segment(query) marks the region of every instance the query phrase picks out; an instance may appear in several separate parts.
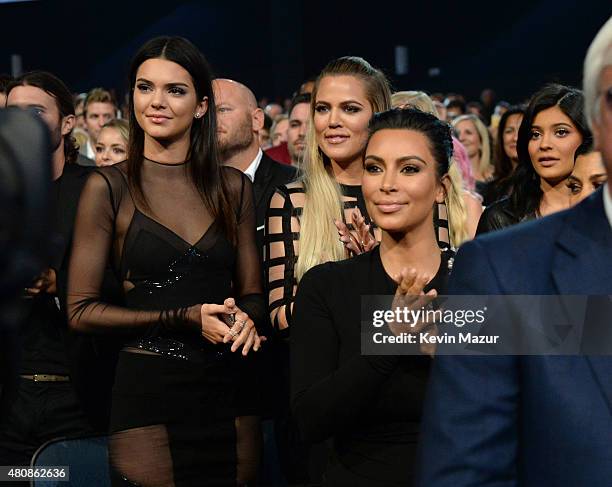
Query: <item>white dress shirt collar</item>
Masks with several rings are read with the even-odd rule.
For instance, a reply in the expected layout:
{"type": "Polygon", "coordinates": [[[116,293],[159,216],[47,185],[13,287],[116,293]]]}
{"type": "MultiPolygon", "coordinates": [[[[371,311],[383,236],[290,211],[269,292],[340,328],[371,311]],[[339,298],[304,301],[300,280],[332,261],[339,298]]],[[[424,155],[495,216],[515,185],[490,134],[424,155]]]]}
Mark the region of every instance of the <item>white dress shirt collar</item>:
{"type": "Polygon", "coordinates": [[[255,175],[255,174],[260,164],[263,154],[261,148],[260,148],[255,158],[252,162],[244,172],[250,179],[252,183],[253,181],[254,183],[255,175]]]}

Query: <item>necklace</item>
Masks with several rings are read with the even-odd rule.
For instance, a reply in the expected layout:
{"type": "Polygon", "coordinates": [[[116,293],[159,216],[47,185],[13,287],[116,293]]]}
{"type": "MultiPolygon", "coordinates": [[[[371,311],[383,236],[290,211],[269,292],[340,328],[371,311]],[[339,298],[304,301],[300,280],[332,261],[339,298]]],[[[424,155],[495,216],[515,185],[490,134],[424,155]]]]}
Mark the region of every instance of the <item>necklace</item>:
{"type": "Polygon", "coordinates": [[[158,165],[167,166],[181,166],[187,164],[190,160],[186,160],[181,162],[175,163],[171,163],[156,161],[146,157],[144,157],[145,160],[153,163],[158,165]]]}

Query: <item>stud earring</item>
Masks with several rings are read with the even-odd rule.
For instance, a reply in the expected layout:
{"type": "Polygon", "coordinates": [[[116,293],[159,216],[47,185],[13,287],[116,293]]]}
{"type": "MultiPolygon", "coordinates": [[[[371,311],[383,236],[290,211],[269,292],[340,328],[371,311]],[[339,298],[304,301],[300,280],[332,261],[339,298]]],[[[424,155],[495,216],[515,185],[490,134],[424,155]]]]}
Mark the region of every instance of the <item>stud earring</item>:
{"type": "Polygon", "coordinates": [[[198,119],[202,116],[201,113],[196,113],[195,116],[195,118],[199,118],[198,119]]]}

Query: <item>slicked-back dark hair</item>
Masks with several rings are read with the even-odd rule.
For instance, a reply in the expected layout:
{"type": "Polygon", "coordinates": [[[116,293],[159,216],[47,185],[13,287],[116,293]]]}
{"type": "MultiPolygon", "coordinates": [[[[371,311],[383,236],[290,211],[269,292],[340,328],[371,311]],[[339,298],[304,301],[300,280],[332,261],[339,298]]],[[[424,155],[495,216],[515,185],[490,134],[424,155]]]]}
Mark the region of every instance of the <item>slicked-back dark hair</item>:
{"type": "Polygon", "coordinates": [[[290,106],[288,113],[289,117],[291,114],[296,105],[304,103],[306,103],[310,105],[311,101],[312,98],[311,93],[299,93],[292,98],[290,106]]]}
{"type": "MultiPolygon", "coordinates": [[[[44,71],[37,70],[25,73],[19,76],[10,82],[6,89],[7,96],[13,88],[20,86],[31,86],[41,89],[54,98],[61,118],[71,115],[75,115],[73,96],[63,81],[51,73],[44,71]]],[[[63,136],[64,142],[64,147],[65,163],[75,163],[78,156],[78,145],[70,132],[63,136]]]]}
{"type": "Polygon", "coordinates": [[[138,69],[148,59],[164,59],[178,64],[190,74],[195,88],[198,101],[208,97],[208,109],[202,118],[194,118],[190,133],[190,147],[187,157],[190,161],[190,176],[202,199],[213,218],[217,220],[230,240],[234,242],[237,228],[236,216],[229,198],[229,188],[223,172],[217,145],[217,133],[216,110],[212,88],[210,68],[202,53],[187,38],[163,36],[152,39],[143,45],[133,58],[129,74],[129,87],[131,94],[129,101],[129,114],[130,136],[128,151],[128,181],[139,203],[148,208],[146,197],[143,192],[141,180],[142,163],[144,156],[144,132],[136,120],[133,93],[138,69]]]}
{"type": "Polygon", "coordinates": [[[534,168],[529,153],[528,148],[532,126],[537,114],[546,109],[557,106],[573,123],[582,136],[582,144],[592,138],[584,113],[584,99],[582,91],[575,88],[553,83],[546,85],[532,96],[525,111],[519,130],[517,144],[517,152],[519,161],[512,178],[513,191],[511,198],[513,209],[520,218],[537,213],[543,195],[540,178],[534,168]]]}
{"type": "Polygon", "coordinates": [[[403,109],[397,108],[374,114],[369,125],[369,139],[377,132],[384,129],[402,129],[411,130],[422,134],[427,138],[430,149],[437,163],[437,173],[438,177],[442,177],[448,172],[450,160],[453,153],[453,145],[450,126],[432,114],[424,112],[415,108],[408,107],[403,109]]]}

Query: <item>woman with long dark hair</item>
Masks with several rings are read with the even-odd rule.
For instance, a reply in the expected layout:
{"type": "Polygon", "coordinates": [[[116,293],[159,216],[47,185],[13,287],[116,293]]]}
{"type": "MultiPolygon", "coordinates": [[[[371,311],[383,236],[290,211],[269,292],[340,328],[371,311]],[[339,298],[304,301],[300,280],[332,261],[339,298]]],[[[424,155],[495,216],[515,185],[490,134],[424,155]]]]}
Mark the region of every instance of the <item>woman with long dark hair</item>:
{"type": "Polygon", "coordinates": [[[527,107],[519,129],[517,148],[519,162],[515,170],[511,182],[514,192],[508,197],[500,200],[487,208],[480,219],[477,234],[507,227],[525,220],[538,218],[570,207],[569,193],[565,181],[573,170],[575,153],[580,145],[591,139],[591,134],[586,122],[583,111],[583,96],[581,90],[557,84],[549,84],[533,95],[527,107]]]}
{"type": "Polygon", "coordinates": [[[378,486],[411,485],[415,466],[415,457],[422,406],[431,358],[424,356],[366,356],[361,354],[360,297],[366,295],[429,295],[444,294],[453,252],[440,250],[435,230],[433,216],[435,205],[444,201],[450,183],[447,174],[453,146],[449,126],[432,115],[413,108],[391,110],[374,115],[370,123],[370,134],[364,154],[362,188],[368,213],[382,233],[380,245],[351,259],[318,265],[305,274],[298,289],[292,326],[291,349],[292,406],[301,435],[306,441],[321,441],[333,437],[333,450],[325,476],[325,485],[378,486]]]}
{"type": "Polygon", "coordinates": [[[518,133],[525,109],[524,106],[516,105],[508,108],[501,116],[497,130],[497,134],[493,157],[494,163],[494,177],[487,185],[483,202],[486,206],[508,195],[512,192],[511,180],[514,170],[518,164],[518,156],[517,149],[518,133]]]}
{"type": "Polygon", "coordinates": [[[258,426],[256,394],[246,388],[249,379],[244,356],[261,345],[255,326],[265,315],[255,234],[255,216],[251,184],[244,174],[220,164],[217,150],[215,109],[209,68],[200,51],[184,38],[160,37],[147,42],[134,57],[130,71],[130,137],[127,161],[96,171],[87,182],[80,201],[70,271],[68,300],[70,325],[77,330],[96,332],[119,332],[125,334],[125,344],[118,361],[112,402],[110,460],[118,475],[138,485],[242,485],[254,480],[258,461],[258,426]],[[124,290],[124,306],[105,304],[99,288],[108,259],[124,290]]]}

